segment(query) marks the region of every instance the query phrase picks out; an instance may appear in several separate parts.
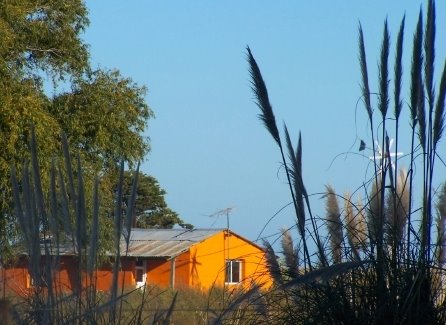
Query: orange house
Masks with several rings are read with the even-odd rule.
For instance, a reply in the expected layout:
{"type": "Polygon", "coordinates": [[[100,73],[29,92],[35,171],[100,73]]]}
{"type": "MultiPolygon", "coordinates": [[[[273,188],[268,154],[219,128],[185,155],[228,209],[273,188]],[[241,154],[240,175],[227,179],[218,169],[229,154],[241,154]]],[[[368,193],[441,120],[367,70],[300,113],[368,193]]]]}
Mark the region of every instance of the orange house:
{"type": "MultiPolygon", "coordinates": [[[[140,287],[145,284],[176,288],[185,287],[192,287],[203,290],[208,290],[213,287],[245,288],[255,283],[268,288],[272,282],[266,267],[265,253],[262,247],[229,230],[224,229],[132,229],[128,252],[124,241],[121,242],[121,266],[118,283],[130,288],[140,287]]],[[[0,270],[0,290],[20,293],[32,286],[26,259],[21,259],[15,266],[0,270]]],[[[68,291],[74,288],[79,275],[77,258],[72,249],[62,249],[60,255],[60,262],[53,278],[60,288],[68,291]]],[[[97,289],[107,291],[112,287],[112,266],[102,266],[94,274],[97,289]]],[[[43,256],[42,261],[47,257],[43,256]]]]}

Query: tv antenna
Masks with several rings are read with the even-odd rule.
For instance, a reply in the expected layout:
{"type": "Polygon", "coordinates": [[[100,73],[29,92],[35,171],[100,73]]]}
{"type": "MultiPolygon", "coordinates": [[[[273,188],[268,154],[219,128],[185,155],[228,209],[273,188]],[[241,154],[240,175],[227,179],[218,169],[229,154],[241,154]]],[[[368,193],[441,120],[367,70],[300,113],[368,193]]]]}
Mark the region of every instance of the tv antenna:
{"type": "Polygon", "coordinates": [[[387,143],[388,141],[387,147],[388,145],[388,153],[386,149],[384,150],[380,147],[379,143],[375,139],[375,142],[376,152],[374,156],[370,156],[369,159],[373,161],[374,161],[375,165],[377,161],[382,161],[382,163],[378,164],[379,170],[378,168],[378,173],[382,173],[382,168],[387,166],[390,165],[390,167],[394,169],[395,167],[393,163],[392,159],[394,156],[396,160],[398,156],[400,156],[404,154],[401,152],[392,152],[391,149],[394,139],[392,138],[389,140],[387,136],[386,139],[387,143]]]}
{"type": "Polygon", "coordinates": [[[214,218],[218,218],[222,216],[226,216],[227,231],[228,229],[229,231],[229,214],[236,208],[234,207],[229,207],[217,211],[210,215],[209,216],[209,217],[214,218]]]}

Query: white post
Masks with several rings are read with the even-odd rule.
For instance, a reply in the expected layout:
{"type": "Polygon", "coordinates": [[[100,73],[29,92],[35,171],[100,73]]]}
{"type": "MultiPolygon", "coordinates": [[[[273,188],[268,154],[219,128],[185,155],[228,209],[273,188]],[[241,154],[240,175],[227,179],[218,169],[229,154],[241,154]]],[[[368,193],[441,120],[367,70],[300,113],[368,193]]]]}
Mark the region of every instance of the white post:
{"type": "Polygon", "coordinates": [[[175,265],[176,258],[172,258],[171,261],[171,265],[170,282],[170,286],[173,290],[175,286],[175,273],[176,263],[175,265]]]}

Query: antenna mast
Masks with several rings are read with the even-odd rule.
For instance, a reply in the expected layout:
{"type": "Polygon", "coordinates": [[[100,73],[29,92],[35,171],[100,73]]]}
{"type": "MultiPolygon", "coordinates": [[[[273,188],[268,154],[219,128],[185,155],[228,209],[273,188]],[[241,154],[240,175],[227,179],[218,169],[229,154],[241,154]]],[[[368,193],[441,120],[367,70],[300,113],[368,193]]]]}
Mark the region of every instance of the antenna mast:
{"type": "Polygon", "coordinates": [[[229,215],[232,211],[235,208],[234,207],[230,207],[223,209],[219,210],[214,213],[208,216],[211,217],[215,217],[226,216],[226,220],[227,230],[229,230],[229,215]]]}

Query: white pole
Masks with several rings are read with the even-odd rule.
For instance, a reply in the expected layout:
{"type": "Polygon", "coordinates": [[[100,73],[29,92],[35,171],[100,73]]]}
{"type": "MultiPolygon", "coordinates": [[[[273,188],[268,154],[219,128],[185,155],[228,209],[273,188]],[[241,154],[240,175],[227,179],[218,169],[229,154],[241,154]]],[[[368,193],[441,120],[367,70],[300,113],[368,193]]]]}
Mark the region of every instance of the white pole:
{"type": "Polygon", "coordinates": [[[170,275],[171,275],[170,281],[170,285],[173,290],[175,286],[175,278],[176,258],[172,258],[171,261],[171,271],[170,275]]]}

